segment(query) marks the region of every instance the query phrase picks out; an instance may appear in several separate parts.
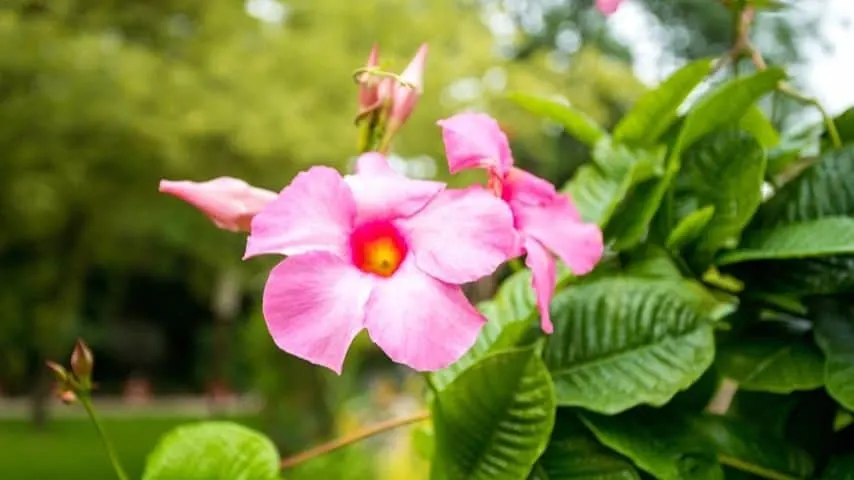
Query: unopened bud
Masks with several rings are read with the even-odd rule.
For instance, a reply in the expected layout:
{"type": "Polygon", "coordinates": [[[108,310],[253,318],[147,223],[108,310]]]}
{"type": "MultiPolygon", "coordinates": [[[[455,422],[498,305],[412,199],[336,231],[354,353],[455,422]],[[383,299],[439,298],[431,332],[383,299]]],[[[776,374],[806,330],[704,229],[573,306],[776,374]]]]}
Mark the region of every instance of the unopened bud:
{"type": "Polygon", "coordinates": [[[71,368],[75,375],[81,382],[88,383],[92,373],[94,361],[92,352],[82,339],[78,339],[71,357],[71,368]]]}
{"type": "Polygon", "coordinates": [[[52,361],[46,361],[46,365],[48,369],[50,369],[59,383],[64,384],[68,382],[68,373],[66,369],[62,366],[52,361]]]}
{"type": "Polygon", "coordinates": [[[424,75],[428,45],[422,44],[413,59],[400,76],[409,85],[398,83],[395,85],[390,116],[390,122],[398,127],[404,123],[410,116],[420,96],[423,91],[424,75]]]}
{"type": "Polygon", "coordinates": [[[62,387],[57,390],[57,397],[60,401],[66,405],[69,405],[73,403],[77,400],[77,395],[72,390],[62,387]]]}
{"type": "Polygon", "coordinates": [[[359,114],[362,115],[376,108],[379,103],[379,85],[382,80],[370,74],[370,70],[379,67],[379,50],[378,45],[374,44],[371,51],[366,65],[365,72],[358,77],[358,81],[360,86],[359,99],[359,114]]]}

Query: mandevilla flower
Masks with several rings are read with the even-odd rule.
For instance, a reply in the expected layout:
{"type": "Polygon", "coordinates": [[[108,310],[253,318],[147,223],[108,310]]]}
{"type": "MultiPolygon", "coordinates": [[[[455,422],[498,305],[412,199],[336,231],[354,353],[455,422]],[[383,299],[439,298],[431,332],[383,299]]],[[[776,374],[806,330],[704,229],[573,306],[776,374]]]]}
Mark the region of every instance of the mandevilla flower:
{"type": "Polygon", "coordinates": [[[610,15],[616,12],[620,5],[624,0],[596,0],[596,8],[600,10],[604,15],[610,15]]]}
{"type": "Polygon", "coordinates": [[[227,177],[220,177],[206,182],[178,181],[161,180],[159,187],[159,191],[179,198],[196,207],[204,213],[220,228],[233,231],[249,231],[251,219],[256,214],[268,203],[277,197],[275,192],[253,187],[239,179],[227,177]]]}
{"type": "Polygon", "coordinates": [[[579,213],[567,195],[559,194],[551,183],[513,166],[513,159],[506,136],[494,119],[485,114],[463,113],[437,122],[443,130],[443,138],[450,171],[454,173],[471,168],[484,168],[488,171],[490,189],[507,203],[513,213],[515,226],[521,237],[520,249],[514,255],[527,254],[525,262],[532,272],[532,285],[535,291],[541,319],[541,329],[550,334],[554,329],[548,312],[556,281],[556,263],[549,250],[558,256],[575,275],[583,275],[590,272],[602,257],[604,248],[602,233],[596,225],[582,222],[579,213]]]}
{"type": "Polygon", "coordinates": [[[489,275],[514,252],[518,241],[509,207],[478,186],[460,190],[445,189],[444,183],[409,179],[391,169],[382,154],[368,153],[359,157],[356,174],[343,177],[334,169],[318,166],[301,173],[253,218],[244,259],[263,254],[279,254],[288,256],[270,272],[263,294],[263,314],[272,337],[281,350],[340,373],[349,346],[361,329],[366,329],[371,339],[394,361],[421,371],[438,370],[454,362],[472,346],[485,320],[466,299],[459,285],[489,275]]]}

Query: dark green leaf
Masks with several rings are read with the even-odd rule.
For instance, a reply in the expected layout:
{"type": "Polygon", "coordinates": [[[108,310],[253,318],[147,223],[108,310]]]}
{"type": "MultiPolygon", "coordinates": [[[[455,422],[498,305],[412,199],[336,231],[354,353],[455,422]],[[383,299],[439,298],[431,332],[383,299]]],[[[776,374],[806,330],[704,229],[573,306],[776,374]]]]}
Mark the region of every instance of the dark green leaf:
{"type": "Polygon", "coordinates": [[[603,444],[628,457],[639,467],[660,479],[673,480],[689,480],[722,479],[723,475],[712,446],[693,431],[692,425],[679,412],[668,409],[660,410],[643,407],[614,416],[606,416],[585,412],[580,415],[582,420],[603,444]]]}
{"type": "Polygon", "coordinates": [[[570,106],[557,101],[520,92],[514,92],[508,95],[509,99],[533,114],[553,121],[563,126],[567,132],[581,142],[593,147],[601,140],[608,136],[606,132],[584,113],[570,106]]]}
{"type": "Polygon", "coordinates": [[[825,383],[829,394],[847,409],[854,410],[854,308],[835,299],[817,299],[810,304],[810,315],[815,323],[815,340],[824,352],[826,357],[825,374],[825,383]]]}
{"type": "Polygon", "coordinates": [[[849,453],[832,457],[828,465],[822,473],[820,480],[854,480],[854,453],[849,453]]]}
{"type": "Polygon", "coordinates": [[[269,480],[278,478],[280,456],[275,446],[268,438],[257,432],[235,423],[220,421],[211,421],[189,424],[177,427],[163,436],[147,460],[143,480],[234,480],[238,479],[255,480],[269,480]]]}
{"type": "Polygon", "coordinates": [[[637,185],[614,216],[613,220],[607,227],[605,231],[606,238],[613,239],[613,249],[620,251],[634,247],[643,240],[647,233],[649,225],[659,208],[675,176],[675,170],[671,170],[660,177],[656,177],[645,181],[637,185]]]}
{"type": "Polygon", "coordinates": [[[797,390],[809,390],[823,386],[824,380],[823,376],[824,360],[820,351],[811,343],[799,338],[763,337],[756,336],[736,339],[719,345],[716,360],[716,365],[721,374],[737,381],[741,389],[777,393],[790,393],[797,390]]]}
{"type": "Polygon", "coordinates": [[[724,265],[754,260],[784,259],[803,258],[854,253],[854,218],[846,217],[826,217],[815,220],[789,224],[766,230],[755,231],[745,236],[744,241],[739,249],[725,253],[718,258],[717,265],[724,265]]]}
{"type": "Polygon", "coordinates": [[[464,372],[436,396],[434,408],[434,423],[436,443],[436,456],[433,463],[432,477],[450,480],[461,479],[525,478],[545,449],[554,424],[555,414],[554,389],[547,370],[532,348],[495,353],[482,359],[464,372]]]}
{"type": "Polygon", "coordinates": [[[548,339],[544,353],[544,359],[554,378],[559,405],[580,406],[597,412],[616,413],[640,404],[663,405],[679,391],[688,388],[708,368],[714,357],[712,311],[715,306],[708,296],[691,283],[671,279],[609,278],[580,285],[559,293],[552,303],[552,318],[556,330],[548,339]]]}
{"type": "Polygon", "coordinates": [[[701,235],[713,217],[715,212],[715,207],[712,205],[707,205],[686,215],[676,226],[671,232],[666,241],[666,246],[671,249],[677,250],[694,241],[701,235]]]}
{"type": "Polygon", "coordinates": [[[713,61],[707,58],[694,61],[681,68],[665,80],[657,87],[647,92],[641,96],[633,107],[620,121],[614,129],[613,135],[615,140],[622,143],[634,143],[654,145],[662,134],[667,130],[676,117],[678,108],[692,91],[709,75],[713,61]]]}

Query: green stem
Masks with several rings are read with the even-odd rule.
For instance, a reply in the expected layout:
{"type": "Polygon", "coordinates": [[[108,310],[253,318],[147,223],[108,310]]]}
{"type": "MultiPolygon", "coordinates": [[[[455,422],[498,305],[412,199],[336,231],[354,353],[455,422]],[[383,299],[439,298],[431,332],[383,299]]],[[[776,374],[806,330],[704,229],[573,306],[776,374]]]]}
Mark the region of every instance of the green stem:
{"type": "Polygon", "coordinates": [[[786,84],[780,83],[777,90],[781,93],[799,102],[813,106],[819,111],[823,118],[832,143],[835,148],[842,148],[842,141],[834,122],[832,118],[827,112],[816,98],[804,95],[794,90],[786,84]]]}
{"type": "Polygon", "coordinates": [[[79,393],[79,401],[83,406],[92,422],[95,426],[107,452],[114,470],[119,480],[130,480],[122,466],[119,458],[109,438],[99,420],[96,414],[90,397],[88,393],[79,393]]]}
{"type": "Polygon", "coordinates": [[[796,480],[797,478],[760,466],[752,464],[731,456],[721,454],[717,456],[720,463],[742,471],[747,472],[760,477],[771,480],[796,480]]]}

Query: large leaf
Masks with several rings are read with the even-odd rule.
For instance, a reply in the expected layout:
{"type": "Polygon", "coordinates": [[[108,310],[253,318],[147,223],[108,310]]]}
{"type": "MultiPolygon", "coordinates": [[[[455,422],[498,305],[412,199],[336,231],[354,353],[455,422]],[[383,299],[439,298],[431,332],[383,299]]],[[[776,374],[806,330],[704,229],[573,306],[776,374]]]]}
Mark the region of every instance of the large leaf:
{"type": "Polygon", "coordinates": [[[829,463],[822,473],[820,480],[854,480],[854,453],[849,453],[832,457],[829,463]]]}
{"type": "Polygon", "coordinates": [[[603,141],[598,143],[593,152],[593,162],[582,166],[562,190],[570,194],[583,219],[603,226],[607,224],[620,202],[626,197],[633,186],[659,173],[663,159],[663,150],[639,150],[613,144],[609,141],[603,141]]]}
{"type": "Polygon", "coordinates": [[[491,300],[482,302],[478,305],[478,309],[488,320],[471,349],[456,362],[444,369],[429,374],[433,385],[440,390],[446,387],[464,370],[489,353],[514,346],[532,326],[536,326],[535,317],[535,300],[531,284],[531,271],[526,269],[515,273],[506,279],[491,300]]]}
{"type": "Polygon", "coordinates": [[[563,126],[568,133],[580,141],[592,147],[607,136],[606,132],[584,113],[570,106],[557,101],[542,97],[519,92],[514,92],[508,95],[509,99],[535,115],[551,120],[563,126]]]}
{"type": "Polygon", "coordinates": [[[783,225],[771,229],[755,231],[745,236],[743,244],[736,250],[722,254],[717,261],[718,265],[723,265],[755,260],[784,259],[803,258],[854,253],[854,217],[826,217],[815,220],[783,225]]]}
{"type": "Polygon", "coordinates": [[[552,318],[556,330],[548,339],[544,352],[544,359],[554,379],[559,405],[579,406],[602,413],[616,413],[640,404],[663,405],[679,391],[687,388],[702,375],[714,359],[714,344],[711,318],[713,305],[709,297],[692,284],[682,280],[627,278],[606,278],[559,292],[552,304],[552,318]]]}
{"type": "Polygon", "coordinates": [[[585,412],[580,415],[582,420],[603,444],[628,457],[639,467],[659,479],[668,480],[689,480],[722,479],[723,475],[712,445],[694,432],[693,425],[678,412],[670,409],[660,410],[643,407],[614,416],[606,416],[585,412]]]}
{"type": "Polygon", "coordinates": [[[737,124],[757,101],[766,94],[775,89],[777,85],[785,76],[784,72],[779,68],[773,67],[766,70],[731,80],[709,93],[694,106],[686,116],[678,137],[672,150],[670,158],[677,161],[682,152],[703,136],[715,130],[737,124]]]}
{"type": "Polygon", "coordinates": [[[739,124],[739,129],[747,132],[755,138],[764,148],[769,149],[778,145],[781,141],[780,136],[770,120],[758,106],[754,104],[747,111],[742,118],[739,124]]]}
{"type": "Polygon", "coordinates": [[[163,436],[147,460],[143,480],[240,480],[269,480],[278,478],[280,457],[275,445],[263,435],[246,427],[231,422],[217,421],[209,421],[189,424],[177,427],[163,436]]]}
{"type": "Polygon", "coordinates": [[[653,145],[670,126],[676,117],[678,109],[688,96],[709,74],[713,64],[712,60],[705,58],[690,63],[682,67],[661,83],[658,87],[647,92],[641,96],[633,107],[620,121],[614,129],[613,135],[615,140],[622,143],[633,143],[653,145]]]}
{"type": "Polygon", "coordinates": [[[525,478],[545,449],[554,424],[556,406],[553,386],[547,370],[532,348],[495,353],[484,358],[465,371],[444,390],[437,395],[434,406],[434,423],[436,443],[436,454],[432,472],[433,478],[452,480],[461,479],[525,478]]]}
{"type": "Polygon", "coordinates": [[[810,315],[815,322],[815,340],[824,352],[827,360],[825,367],[825,383],[829,394],[847,409],[854,410],[854,308],[837,300],[829,299],[817,299],[810,304],[810,315]]]}
{"type": "Polygon", "coordinates": [[[677,196],[682,196],[699,205],[712,205],[715,209],[713,217],[705,229],[695,248],[698,253],[711,258],[711,254],[722,248],[732,248],[738,245],[742,231],[752,217],[761,202],[761,187],[764,179],[766,160],[762,146],[752,137],[739,131],[727,130],[705,136],[683,154],[683,165],[677,180],[677,196]]]}
{"type": "Polygon", "coordinates": [[[721,374],[738,381],[740,389],[776,393],[790,393],[797,390],[811,390],[822,386],[824,382],[824,360],[820,351],[811,343],[798,338],[786,339],[778,337],[767,337],[751,336],[723,343],[719,345],[715,364],[721,374]]]}
{"type": "Polygon", "coordinates": [[[740,470],[760,475],[764,478],[786,479],[810,478],[813,470],[813,462],[805,451],[753,426],[717,416],[690,417],[696,433],[707,439],[714,447],[722,463],[740,470]]]}
{"type": "Polygon", "coordinates": [[[557,414],[554,430],[546,450],[538,461],[528,480],[640,480],[640,476],[630,461],[605,447],[592,436],[571,410],[560,409],[557,414]]]}

